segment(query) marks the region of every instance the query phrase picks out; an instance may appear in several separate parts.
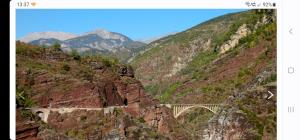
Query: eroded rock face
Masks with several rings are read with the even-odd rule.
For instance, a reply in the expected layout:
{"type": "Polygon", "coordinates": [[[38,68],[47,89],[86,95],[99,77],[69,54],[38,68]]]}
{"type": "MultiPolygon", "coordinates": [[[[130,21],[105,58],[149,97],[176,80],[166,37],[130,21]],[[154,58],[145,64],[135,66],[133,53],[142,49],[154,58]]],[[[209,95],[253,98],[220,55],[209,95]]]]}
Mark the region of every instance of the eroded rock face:
{"type": "Polygon", "coordinates": [[[27,119],[21,116],[21,112],[18,108],[18,110],[16,110],[16,139],[19,140],[38,140],[37,136],[38,132],[38,128],[39,126],[36,121],[27,119]]]}
{"type": "MultiPolygon", "coordinates": [[[[71,107],[90,108],[99,108],[113,106],[127,106],[123,111],[128,113],[135,118],[143,118],[147,124],[162,134],[166,134],[170,133],[173,126],[172,124],[175,124],[175,120],[172,116],[170,109],[157,106],[160,103],[149,96],[145,94],[142,84],[138,80],[134,79],[133,73],[128,68],[126,73],[119,77],[112,77],[106,78],[104,77],[94,80],[95,82],[91,83],[87,82],[83,83],[75,79],[69,79],[63,76],[59,75],[55,77],[51,76],[49,73],[45,72],[38,74],[33,78],[34,83],[32,86],[36,92],[44,93],[47,89],[48,94],[37,94],[32,97],[37,103],[38,107],[49,108],[71,107]],[[69,87],[70,89],[63,91],[59,85],[53,87],[56,81],[62,81],[66,82],[64,86],[69,87]],[[130,82],[127,83],[123,81],[121,77],[126,77],[130,82]]],[[[81,124],[77,123],[80,118],[79,114],[85,114],[82,112],[74,112],[72,117],[63,115],[52,111],[48,117],[48,122],[53,129],[58,130],[62,130],[76,128],[81,124]]],[[[66,139],[66,135],[58,134],[52,130],[44,130],[39,134],[41,139],[50,139],[54,137],[59,137],[62,139],[66,139]]],[[[129,133],[124,130],[130,123],[125,121],[120,123],[121,130],[117,132],[119,134],[125,135],[129,133]]],[[[100,138],[104,138],[104,132],[101,132],[101,136],[98,136],[99,132],[95,133],[92,137],[100,138]]],[[[116,132],[105,132],[108,138],[114,138],[111,133],[116,133],[116,132]]],[[[86,112],[87,116],[93,116],[93,112],[86,112]]],[[[90,123],[97,121],[92,119],[86,121],[90,123]]],[[[129,129],[133,129],[132,132],[137,130],[131,125],[129,129]]],[[[27,72],[23,72],[25,77],[27,72]]],[[[136,137],[134,135],[127,137],[136,137]]]]}
{"type": "MultiPolygon", "coordinates": [[[[148,139],[148,136],[157,136],[163,134],[168,134],[167,137],[171,137],[172,128],[175,123],[175,119],[172,116],[170,109],[159,106],[159,102],[145,93],[143,86],[140,81],[135,79],[133,70],[131,66],[116,64],[109,61],[105,63],[100,60],[91,58],[82,59],[78,61],[60,51],[46,53],[42,52],[33,55],[27,52],[17,55],[17,84],[21,94],[28,95],[26,97],[34,102],[34,107],[41,108],[103,108],[104,111],[94,110],[89,111],[79,110],[66,113],[51,111],[44,121],[48,123],[49,128],[37,131],[38,126],[26,127],[26,137],[35,136],[39,132],[39,138],[44,139],[53,139],[58,138],[63,139],[67,139],[76,135],[77,138],[82,138],[81,135],[85,135],[83,139],[120,139],[124,138],[133,139],[148,139]],[[112,114],[105,112],[105,109],[117,106],[124,109],[116,111],[112,114]],[[126,114],[130,118],[124,118],[117,114],[126,114]],[[83,128],[84,132],[80,131],[83,128]],[[65,56],[61,58],[58,56],[65,56]],[[63,63],[61,59],[64,59],[63,63]]],[[[33,48],[23,48],[29,52],[31,51],[36,52],[38,48],[31,46],[33,48]]],[[[20,129],[25,127],[19,126],[20,129]]]]}
{"type": "Polygon", "coordinates": [[[165,107],[157,106],[153,107],[151,107],[147,109],[144,115],[144,118],[147,124],[154,127],[158,129],[158,131],[165,134],[170,134],[168,133],[172,132],[172,129],[176,123],[171,111],[171,110],[165,107]]]}
{"type": "Polygon", "coordinates": [[[220,53],[222,54],[226,52],[232,48],[233,48],[238,44],[240,39],[246,36],[250,33],[250,31],[247,27],[246,24],[243,24],[243,25],[239,27],[235,34],[230,37],[230,40],[229,40],[224,44],[220,47],[220,53]]]}

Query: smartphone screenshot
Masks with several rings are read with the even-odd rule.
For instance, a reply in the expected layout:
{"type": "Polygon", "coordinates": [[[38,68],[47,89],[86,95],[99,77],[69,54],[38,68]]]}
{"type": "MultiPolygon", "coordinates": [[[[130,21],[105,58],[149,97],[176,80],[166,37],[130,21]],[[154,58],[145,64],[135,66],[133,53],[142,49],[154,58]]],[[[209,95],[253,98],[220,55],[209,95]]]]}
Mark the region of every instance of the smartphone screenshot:
{"type": "Polygon", "coordinates": [[[297,1],[293,0],[286,2],[279,0],[184,0],[161,1],[121,0],[12,0],[10,4],[10,138],[20,140],[159,140],[299,140],[299,102],[298,87],[300,82],[299,71],[299,47],[297,48],[299,37],[299,22],[297,14],[297,1]]]}

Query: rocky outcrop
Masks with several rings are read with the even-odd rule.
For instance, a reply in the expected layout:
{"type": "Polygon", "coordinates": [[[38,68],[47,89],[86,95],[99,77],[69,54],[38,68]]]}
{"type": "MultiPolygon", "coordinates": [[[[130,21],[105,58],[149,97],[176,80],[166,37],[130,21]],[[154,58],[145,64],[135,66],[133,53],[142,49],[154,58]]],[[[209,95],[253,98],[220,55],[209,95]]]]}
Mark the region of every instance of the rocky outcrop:
{"type": "Polygon", "coordinates": [[[172,113],[171,110],[165,107],[157,106],[153,106],[149,108],[145,111],[144,118],[147,124],[154,127],[158,129],[159,132],[166,134],[168,134],[173,131],[172,128],[174,128],[174,127],[176,123],[172,113]]]}
{"type": "Polygon", "coordinates": [[[22,114],[20,109],[19,109],[17,110],[16,111],[16,139],[19,140],[38,140],[37,136],[38,132],[38,128],[39,126],[35,120],[31,120],[22,116],[21,114],[22,114]]]}
{"type": "Polygon", "coordinates": [[[118,71],[119,76],[126,76],[134,78],[132,77],[134,77],[134,73],[133,68],[129,65],[127,66],[120,66],[119,70],[118,71]]]}
{"type": "Polygon", "coordinates": [[[244,25],[241,25],[238,29],[235,34],[233,34],[230,38],[230,40],[229,40],[223,44],[220,48],[220,53],[222,54],[226,52],[232,48],[233,48],[237,45],[238,45],[240,39],[246,36],[250,33],[250,30],[248,29],[246,24],[242,24],[244,25]]]}

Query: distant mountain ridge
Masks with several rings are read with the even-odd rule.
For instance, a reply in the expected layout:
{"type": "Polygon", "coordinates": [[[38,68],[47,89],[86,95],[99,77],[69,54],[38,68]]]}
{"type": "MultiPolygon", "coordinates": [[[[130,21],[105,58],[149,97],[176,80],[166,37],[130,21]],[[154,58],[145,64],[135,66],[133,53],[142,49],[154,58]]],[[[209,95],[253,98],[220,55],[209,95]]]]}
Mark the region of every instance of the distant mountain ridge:
{"type": "Polygon", "coordinates": [[[81,35],[75,35],[70,33],[58,32],[49,32],[33,33],[26,36],[20,39],[20,41],[28,43],[33,45],[46,46],[50,46],[56,43],[61,44],[63,50],[69,52],[67,51],[75,50],[82,54],[86,53],[89,54],[89,53],[93,54],[97,53],[111,55],[118,57],[121,61],[125,62],[134,55],[138,48],[145,46],[147,44],[137,41],[135,41],[124,35],[119,33],[113,32],[108,31],[104,29],[98,29],[93,31],[87,32],[81,35]]]}
{"type": "Polygon", "coordinates": [[[37,32],[31,33],[21,38],[20,37],[20,41],[27,43],[37,40],[42,39],[49,39],[51,38],[59,40],[65,40],[76,37],[77,35],[70,33],[62,32],[48,31],[46,32],[37,32]]]}

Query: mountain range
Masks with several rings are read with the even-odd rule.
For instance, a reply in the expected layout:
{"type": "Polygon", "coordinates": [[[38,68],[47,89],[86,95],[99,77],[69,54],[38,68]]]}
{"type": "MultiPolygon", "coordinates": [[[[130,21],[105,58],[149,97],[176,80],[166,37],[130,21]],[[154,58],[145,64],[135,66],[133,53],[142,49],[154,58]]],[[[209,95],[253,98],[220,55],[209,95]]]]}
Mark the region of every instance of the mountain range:
{"type": "Polygon", "coordinates": [[[51,31],[47,32],[38,32],[32,33],[20,39],[20,41],[34,45],[45,46],[45,47],[50,46],[56,43],[60,43],[62,50],[68,52],[74,50],[82,54],[93,54],[98,53],[107,55],[114,56],[125,62],[128,59],[134,55],[134,53],[142,47],[147,45],[144,42],[135,41],[124,35],[119,33],[113,32],[108,31],[103,29],[98,29],[93,31],[88,32],[81,35],[77,35],[69,33],[61,32],[55,32],[51,31]]]}

